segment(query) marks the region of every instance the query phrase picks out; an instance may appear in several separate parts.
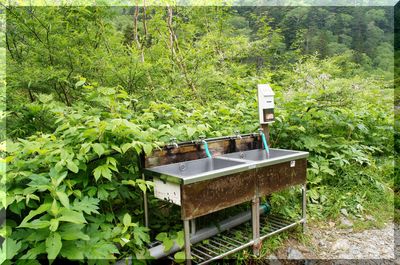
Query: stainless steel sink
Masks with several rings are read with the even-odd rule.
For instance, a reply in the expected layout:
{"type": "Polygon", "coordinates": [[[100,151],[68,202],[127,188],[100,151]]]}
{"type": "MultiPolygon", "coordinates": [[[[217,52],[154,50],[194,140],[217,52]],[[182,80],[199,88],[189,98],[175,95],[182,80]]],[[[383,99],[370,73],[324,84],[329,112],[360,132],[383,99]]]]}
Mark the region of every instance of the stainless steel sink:
{"type": "Polygon", "coordinates": [[[299,154],[299,151],[295,151],[278,149],[270,149],[269,156],[268,158],[265,149],[255,149],[257,150],[252,150],[241,152],[237,152],[223,155],[223,157],[230,158],[255,161],[260,161],[268,159],[273,159],[285,157],[287,156],[299,154]]]}
{"type": "Polygon", "coordinates": [[[206,177],[210,178],[212,176],[214,177],[218,175],[221,176],[221,172],[225,172],[232,168],[237,169],[246,164],[246,161],[237,161],[229,159],[219,158],[203,158],[200,159],[178,163],[175,163],[146,169],[147,173],[150,173],[154,176],[167,178],[169,177],[183,179],[187,182],[187,180],[194,177],[198,180],[206,177]]]}
{"type": "Polygon", "coordinates": [[[222,155],[215,158],[205,158],[183,162],[154,167],[145,169],[144,173],[150,176],[157,177],[168,182],[188,184],[227,175],[276,164],[308,157],[308,152],[279,149],[272,149],[271,147],[269,157],[267,157],[265,150],[261,149],[252,150],[241,152],[236,152],[222,155]]]}
{"type": "Polygon", "coordinates": [[[246,161],[255,163],[255,167],[259,168],[280,163],[286,162],[308,157],[308,152],[279,149],[269,148],[269,158],[267,155],[266,151],[263,149],[250,150],[241,152],[236,152],[222,155],[221,157],[237,161],[246,161]]]}

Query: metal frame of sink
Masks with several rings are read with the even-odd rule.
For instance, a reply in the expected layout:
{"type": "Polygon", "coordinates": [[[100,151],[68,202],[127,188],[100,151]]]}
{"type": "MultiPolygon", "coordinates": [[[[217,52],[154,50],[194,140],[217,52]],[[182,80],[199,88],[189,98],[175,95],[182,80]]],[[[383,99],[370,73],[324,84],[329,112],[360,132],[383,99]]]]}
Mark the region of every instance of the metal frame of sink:
{"type": "MultiPolygon", "coordinates": [[[[177,195],[173,203],[180,205],[185,237],[185,251],[187,264],[191,264],[192,256],[194,262],[204,264],[228,255],[252,245],[254,254],[258,256],[262,240],[274,234],[292,227],[298,224],[302,224],[304,230],[306,226],[306,173],[308,152],[278,149],[270,149],[271,158],[267,159],[258,159],[264,150],[260,150],[261,145],[259,137],[249,133],[244,140],[231,137],[226,139],[216,140],[217,143],[210,143],[210,150],[219,150],[218,156],[213,158],[204,158],[204,151],[198,143],[187,143],[182,146],[185,154],[180,157],[175,148],[167,148],[145,161],[144,165],[154,165],[145,168],[143,177],[148,176],[175,188],[177,195]],[[195,218],[242,203],[252,201],[252,239],[234,243],[226,243],[232,247],[221,253],[211,250],[210,254],[204,251],[204,246],[197,248],[198,244],[191,247],[191,237],[195,232],[195,218]],[[301,184],[302,198],[302,211],[300,220],[287,221],[279,225],[277,221],[271,221],[275,228],[265,233],[260,231],[260,198],[288,187],[301,184]],[[201,169],[191,168],[193,164],[200,165],[201,169]],[[198,259],[200,253],[204,253],[203,258],[198,259]],[[160,160],[160,157],[168,157],[168,159],[160,160]],[[252,155],[254,160],[248,160],[252,155]],[[212,170],[206,171],[210,166],[212,170]],[[282,154],[274,157],[278,153],[282,154]]],[[[147,199],[145,195],[145,224],[148,225],[148,218],[147,199]]]]}

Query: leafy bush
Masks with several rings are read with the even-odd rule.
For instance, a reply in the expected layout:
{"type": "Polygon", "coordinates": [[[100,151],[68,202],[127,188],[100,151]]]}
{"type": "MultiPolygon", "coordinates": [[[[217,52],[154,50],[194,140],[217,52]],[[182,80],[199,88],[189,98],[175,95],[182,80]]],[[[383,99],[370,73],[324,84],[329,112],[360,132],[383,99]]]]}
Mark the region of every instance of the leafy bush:
{"type": "MultiPolygon", "coordinates": [[[[149,241],[149,230],[142,225],[142,192],[152,187],[152,182],[142,180],[138,163],[140,154],[144,151],[147,155],[161,143],[176,135],[181,140],[197,138],[201,135],[213,136],[231,134],[238,127],[255,130],[253,108],[249,108],[246,103],[241,103],[232,108],[221,102],[212,106],[199,106],[195,109],[185,109],[161,102],[153,102],[143,105],[120,88],[95,87],[82,81],[77,83],[85,91],[81,102],[71,107],[61,104],[48,95],[41,95],[38,101],[27,106],[27,111],[44,114],[42,123],[49,127],[28,136],[8,141],[5,162],[7,166],[7,179],[3,179],[3,184],[7,190],[7,198],[2,199],[3,207],[7,209],[7,224],[2,231],[2,235],[7,237],[7,243],[15,248],[8,258],[29,259],[39,258],[45,256],[51,260],[57,257],[84,260],[114,259],[118,253],[126,251],[133,253],[137,259],[148,258],[145,246],[149,241]],[[248,119],[248,125],[238,122],[244,119],[248,119]]],[[[16,121],[16,137],[21,132],[31,132],[30,127],[35,125],[26,122],[29,115],[24,115],[22,119],[16,121]]]]}
{"type": "MultiPolygon", "coordinates": [[[[199,105],[195,100],[190,104],[172,104],[160,101],[140,102],[121,88],[97,87],[83,79],[76,84],[84,91],[80,103],[69,107],[54,101],[50,95],[41,95],[38,101],[27,106],[27,110],[43,113],[44,124],[52,126],[25,137],[7,142],[7,179],[2,179],[7,191],[7,196],[2,202],[8,213],[7,226],[3,227],[2,235],[7,237],[6,245],[14,249],[8,257],[21,259],[46,257],[52,260],[57,257],[72,259],[86,259],[93,263],[97,259],[111,259],[131,254],[140,259],[148,257],[145,245],[157,231],[171,232],[170,236],[163,237],[168,243],[181,228],[179,223],[173,228],[170,223],[160,228],[161,222],[152,226],[153,234],[142,225],[142,192],[151,188],[151,182],[142,180],[138,163],[141,152],[148,153],[174,136],[181,140],[196,139],[201,135],[212,136],[229,135],[238,129],[243,132],[255,131],[257,127],[256,103],[253,91],[241,90],[240,97],[235,90],[229,92],[239,96],[228,101],[215,100],[209,104],[199,105]]],[[[323,68],[312,66],[317,63],[312,59],[295,69],[296,76],[284,79],[280,86],[275,86],[277,107],[276,112],[276,121],[271,127],[271,145],[275,147],[309,151],[308,187],[309,209],[313,218],[336,216],[343,207],[354,216],[371,211],[368,207],[373,200],[388,205],[388,190],[391,171],[386,161],[393,147],[393,117],[388,114],[392,90],[381,90],[373,80],[365,81],[358,78],[347,80],[326,75],[323,68]],[[382,156],[383,162],[375,158],[382,156]]],[[[289,190],[284,197],[276,193],[272,199],[276,209],[290,215],[296,210],[287,207],[289,201],[295,201],[297,194],[289,190]]],[[[22,130],[30,130],[25,118],[15,121],[22,130]]],[[[156,200],[151,202],[153,207],[158,207],[156,200]]]]}
{"type": "MultiPolygon", "coordinates": [[[[288,91],[276,86],[278,97],[277,119],[271,130],[272,145],[295,150],[305,150],[310,152],[308,171],[308,195],[312,217],[318,218],[335,217],[340,213],[340,209],[344,208],[354,216],[360,216],[366,212],[372,213],[383,205],[389,211],[388,207],[392,202],[391,195],[393,167],[388,166],[393,164],[393,139],[394,133],[393,124],[394,118],[391,112],[391,104],[393,97],[393,89],[380,89],[386,85],[380,81],[356,77],[344,79],[339,71],[331,70],[337,66],[331,62],[338,60],[334,57],[319,62],[313,59],[296,66],[294,70],[295,74],[286,79],[284,85],[292,88],[288,91]],[[333,72],[333,77],[327,74],[333,72]]],[[[284,197],[277,197],[283,210],[286,211],[284,197]]],[[[292,198],[296,194],[291,192],[292,198]]]]}
{"type": "Polygon", "coordinates": [[[50,261],[59,256],[73,260],[77,259],[81,260],[86,259],[93,263],[101,259],[114,259],[120,252],[114,243],[121,249],[128,248],[134,252],[137,258],[147,257],[143,244],[149,242],[148,229],[142,226],[141,192],[151,187],[151,183],[140,179],[138,164],[138,155],[143,151],[149,154],[154,146],[150,133],[125,117],[133,112],[130,106],[132,100],[123,90],[110,88],[94,88],[87,86],[86,101],[72,107],[67,107],[52,100],[50,96],[41,96],[41,103],[37,103],[37,108],[46,110],[51,121],[55,120],[56,129],[51,133],[36,133],[26,138],[7,142],[7,179],[2,179],[7,191],[7,197],[2,200],[3,207],[7,209],[7,224],[2,231],[2,236],[7,236],[6,245],[14,246],[12,254],[8,253],[8,258],[33,259],[46,255],[50,261]]]}
{"type": "MultiPolygon", "coordinates": [[[[312,218],[336,217],[344,207],[353,218],[369,212],[378,215],[391,210],[393,162],[393,124],[391,83],[391,51],[392,19],[388,10],[383,8],[351,9],[289,7],[285,9],[274,9],[215,7],[145,7],[136,8],[80,7],[23,8],[8,6],[7,11],[7,40],[0,49],[7,49],[7,113],[0,118],[7,118],[7,135],[3,135],[1,168],[2,180],[1,203],[7,214],[7,222],[2,226],[0,235],[7,238],[1,249],[1,258],[24,264],[26,259],[45,258],[52,260],[56,258],[99,263],[131,255],[138,259],[148,258],[145,244],[156,237],[170,247],[173,238],[182,242],[181,224],[177,208],[160,203],[150,196],[150,205],[156,218],[150,229],[143,227],[142,192],[151,189],[152,183],[142,179],[139,164],[140,157],[175,137],[180,141],[233,134],[237,130],[243,133],[254,132],[258,128],[256,85],[260,83],[272,83],[276,96],[276,122],[271,125],[271,146],[309,151],[308,188],[309,212],[312,218]]],[[[294,216],[298,194],[291,190],[272,195],[273,209],[294,216]]]]}

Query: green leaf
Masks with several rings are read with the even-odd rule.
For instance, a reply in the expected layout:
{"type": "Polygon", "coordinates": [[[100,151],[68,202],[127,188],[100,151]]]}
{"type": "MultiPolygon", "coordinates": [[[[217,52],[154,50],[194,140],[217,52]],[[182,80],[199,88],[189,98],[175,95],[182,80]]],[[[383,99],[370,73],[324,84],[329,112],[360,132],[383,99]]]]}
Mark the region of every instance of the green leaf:
{"type": "Polygon", "coordinates": [[[4,264],[2,263],[6,260],[11,260],[14,256],[18,254],[18,252],[21,248],[21,242],[17,242],[14,240],[10,238],[6,238],[4,241],[0,250],[0,264],[4,264]]]}
{"type": "Polygon", "coordinates": [[[107,164],[106,164],[98,166],[94,169],[93,174],[96,180],[96,181],[102,176],[107,179],[111,181],[112,175],[112,173],[107,164]]]}
{"type": "Polygon", "coordinates": [[[46,240],[46,251],[48,254],[48,256],[47,256],[49,260],[53,260],[56,258],[60,251],[62,247],[62,243],[60,234],[56,232],[52,232],[48,238],[46,240]]]}
{"type": "Polygon", "coordinates": [[[177,234],[176,242],[181,249],[184,245],[184,232],[182,231],[178,231],[177,234]]]}
{"type": "Polygon", "coordinates": [[[89,259],[99,260],[100,259],[115,259],[115,256],[112,254],[118,254],[119,252],[115,245],[111,242],[108,242],[103,240],[95,243],[90,242],[90,246],[89,244],[88,246],[89,242],[85,245],[88,247],[85,252],[85,256],[89,259]]]}
{"type": "Polygon", "coordinates": [[[33,174],[28,178],[32,180],[29,184],[28,182],[28,186],[32,187],[40,191],[45,191],[50,189],[50,187],[48,184],[50,183],[50,179],[44,176],[39,175],[35,174],[33,174]]]}
{"type": "Polygon", "coordinates": [[[146,192],[146,185],[142,183],[137,183],[137,184],[142,191],[145,192],[146,192]]]}
{"type": "Polygon", "coordinates": [[[117,166],[117,162],[115,158],[111,157],[107,157],[106,162],[108,164],[112,164],[115,168],[117,166]]]}
{"type": "Polygon", "coordinates": [[[93,143],[93,149],[99,157],[103,154],[104,154],[105,151],[103,145],[99,143],[95,143],[94,145],[93,143]]]}
{"type": "Polygon", "coordinates": [[[78,247],[74,241],[66,241],[68,242],[63,242],[63,244],[62,248],[60,252],[60,255],[69,260],[82,260],[84,259],[84,255],[83,254],[85,250],[78,247]]]}
{"type": "Polygon", "coordinates": [[[95,178],[96,181],[100,178],[102,174],[102,170],[101,166],[99,166],[93,170],[93,174],[95,178]]]}
{"type": "Polygon", "coordinates": [[[110,181],[111,181],[112,176],[112,172],[111,171],[107,165],[103,165],[102,172],[102,176],[110,181]]]}
{"type": "Polygon", "coordinates": [[[129,226],[131,223],[131,216],[127,213],[126,213],[123,218],[123,222],[124,226],[129,226]]]}
{"type": "Polygon", "coordinates": [[[75,84],[75,86],[76,88],[84,85],[86,81],[87,80],[81,80],[79,81],[75,84]]]}
{"type": "Polygon", "coordinates": [[[141,246],[145,245],[143,244],[144,242],[147,243],[151,240],[150,239],[148,232],[150,230],[146,227],[142,227],[136,226],[134,228],[134,235],[135,243],[137,246],[141,246]]]}
{"type": "Polygon", "coordinates": [[[153,148],[151,144],[143,144],[143,148],[146,155],[150,155],[153,149],[153,148]]]}
{"type": "Polygon", "coordinates": [[[67,161],[67,168],[71,171],[75,173],[78,173],[79,169],[77,165],[71,160],[67,160],[66,163],[67,161]]]}
{"type": "Polygon", "coordinates": [[[50,209],[51,207],[51,203],[45,203],[41,205],[35,210],[31,210],[27,216],[23,219],[20,225],[22,225],[29,221],[29,220],[35,216],[44,212],[50,209]]]}
{"type": "Polygon", "coordinates": [[[182,251],[175,253],[174,256],[174,261],[178,263],[183,263],[186,259],[185,253],[182,251]]]}
{"type": "Polygon", "coordinates": [[[51,168],[50,171],[49,176],[52,178],[54,186],[57,187],[58,187],[65,178],[66,177],[68,173],[67,171],[59,172],[54,168],[51,168]]]}
{"type": "Polygon", "coordinates": [[[196,128],[190,127],[188,127],[186,128],[188,137],[191,138],[194,134],[196,132],[196,128]]]}
{"type": "Polygon", "coordinates": [[[85,240],[89,240],[90,238],[89,236],[85,234],[81,231],[85,226],[84,224],[64,223],[60,225],[59,232],[63,240],[75,240],[80,239],[85,240]]]}
{"type": "Polygon", "coordinates": [[[99,187],[97,193],[98,198],[101,200],[106,200],[108,198],[109,194],[103,187],[99,187]]]}
{"type": "Polygon", "coordinates": [[[174,240],[167,238],[163,240],[164,252],[166,253],[172,248],[174,244],[174,240]]]}
{"type": "Polygon", "coordinates": [[[63,205],[64,207],[69,208],[69,200],[68,195],[63,192],[59,191],[56,192],[56,193],[60,201],[63,205]]]}
{"type": "Polygon", "coordinates": [[[40,229],[48,227],[50,224],[50,222],[49,221],[36,219],[29,223],[20,224],[18,227],[30,228],[35,229],[40,229]]]}
{"type": "Polygon", "coordinates": [[[91,198],[86,196],[80,201],[77,199],[76,198],[73,204],[73,209],[78,211],[85,212],[86,214],[97,213],[97,214],[100,212],[96,211],[100,208],[98,207],[99,199],[95,198],[91,198]]]}
{"type": "Polygon", "coordinates": [[[127,180],[129,181],[125,180],[121,180],[123,181],[121,183],[125,185],[136,186],[136,181],[132,180],[127,180]]]}
{"type": "Polygon", "coordinates": [[[159,241],[163,241],[164,239],[168,237],[167,233],[163,232],[161,233],[159,233],[156,237],[155,239],[159,241]]]}
{"type": "Polygon", "coordinates": [[[55,219],[51,219],[50,222],[50,231],[54,231],[53,232],[57,230],[59,225],[59,221],[56,217],[55,219]]]}
{"type": "Polygon", "coordinates": [[[120,153],[123,153],[122,149],[120,147],[113,145],[111,148],[116,151],[120,153]]]}
{"type": "Polygon", "coordinates": [[[47,253],[46,252],[46,248],[45,243],[46,242],[42,241],[39,243],[34,247],[28,250],[20,259],[23,260],[27,260],[36,259],[39,254],[47,253]]]}
{"type": "Polygon", "coordinates": [[[66,208],[62,208],[59,213],[60,214],[59,221],[63,221],[77,224],[81,224],[86,223],[86,221],[82,213],[81,212],[77,212],[66,208]]]}
{"type": "Polygon", "coordinates": [[[132,147],[132,143],[126,143],[122,145],[121,148],[122,152],[125,153],[126,153],[126,151],[132,147]]]}

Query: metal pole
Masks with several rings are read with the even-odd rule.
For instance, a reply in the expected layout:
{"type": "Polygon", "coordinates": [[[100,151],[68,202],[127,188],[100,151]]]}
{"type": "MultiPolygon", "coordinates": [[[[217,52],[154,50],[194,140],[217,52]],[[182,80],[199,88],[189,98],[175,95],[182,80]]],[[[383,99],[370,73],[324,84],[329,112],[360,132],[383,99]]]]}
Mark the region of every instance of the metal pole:
{"type": "Polygon", "coordinates": [[[261,242],[260,237],[260,223],[259,204],[259,199],[258,197],[254,197],[252,201],[252,220],[253,240],[254,240],[253,251],[254,255],[258,256],[260,253],[261,242]]]}
{"type": "Polygon", "coordinates": [[[196,221],[197,220],[194,219],[190,220],[191,230],[191,235],[193,236],[196,232],[196,221]]]}
{"type": "Polygon", "coordinates": [[[184,220],[184,235],[185,243],[184,241],[185,253],[186,263],[187,265],[191,265],[191,258],[190,233],[190,229],[189,220],[184,220]]]}
{"type": "MultiPolygon", "coordinates": [[[[147,193],[145,190],[143,193],[144,215],[144,219],[145,227],[149,227],[149,223],[148,208],[147,193]]],[[[142,174],[142,179],[145,180],[144,174],[142,174]]]]}
{"type": "Polygon", "coordinates": [[[303,185],[301,189],[302,189],[302,217],[303,221],[302,224],[303,234],[306,230],[306,183],[304,184],[303,185]]]}

